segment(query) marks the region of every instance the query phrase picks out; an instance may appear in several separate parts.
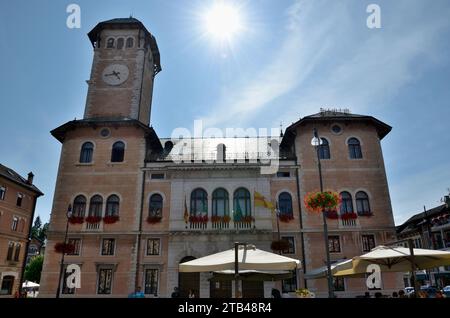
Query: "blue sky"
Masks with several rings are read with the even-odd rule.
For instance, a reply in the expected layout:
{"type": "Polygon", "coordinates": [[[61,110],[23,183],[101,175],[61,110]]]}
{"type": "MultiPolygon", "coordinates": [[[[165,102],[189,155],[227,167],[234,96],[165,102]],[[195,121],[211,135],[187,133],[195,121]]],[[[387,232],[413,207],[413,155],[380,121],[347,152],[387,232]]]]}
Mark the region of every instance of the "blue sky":
{"type": "Polygon", "coordinates": [[[299,118],[317,112],[320,107],[349,108],[352,112],[372,115],[393,126],[393,130],[382,142],[395,220],[398,224],[424,207],[435,207],[450,186],[449,149],[450,88],[450,2],[446,0],[406,0],[388,1],[374,0],[320,1],[270,0],[232,1],[241,13],[243,27],[228,45],[219,45],[205,33],[200,14],[215,1],[168,1],[83,1],[18,0],[0,2],[1,99],[0,134],[2,138],[0,161],[25,176],[31,169],[35,174],[35,183],[46,195],[38,200],[37,213],[45,220],[49,219],[61,146],[48,131],[83,114],[92,58],[92,47],[85,34],[100,21],[132,15],[141,20],[157,38],[163,71],[156,76],[151,123],[161,137],[168,137],[176,126],[191,128],[195,119],[203,119],[207,125],[218,127],[278,127],[281,121],[285,127],[299,118]],[[81,29],[66,28],[66,6],[76,2],[81,8],[81,29]],[[381,7],[381,29],[368,29],[366,8],[372,2],[381,7]]]}

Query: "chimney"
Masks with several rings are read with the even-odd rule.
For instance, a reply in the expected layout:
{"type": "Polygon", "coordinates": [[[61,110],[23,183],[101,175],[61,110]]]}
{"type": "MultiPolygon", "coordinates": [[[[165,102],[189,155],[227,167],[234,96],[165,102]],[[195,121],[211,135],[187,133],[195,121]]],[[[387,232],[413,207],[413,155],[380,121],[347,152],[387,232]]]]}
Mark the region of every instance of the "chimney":
{"type": "Polygon", "coordinates": [[[27,183],[31,185],[33,184],[33,182],[34,174],[31,172],[29,172],[28,175],[27,183]]]}
{"type": "Polygon", "coordinates": [[[449,206],[450,208],[450,196],[448,195],[446,196],[444,196],[444,201],[448,209],[449,206]]]}

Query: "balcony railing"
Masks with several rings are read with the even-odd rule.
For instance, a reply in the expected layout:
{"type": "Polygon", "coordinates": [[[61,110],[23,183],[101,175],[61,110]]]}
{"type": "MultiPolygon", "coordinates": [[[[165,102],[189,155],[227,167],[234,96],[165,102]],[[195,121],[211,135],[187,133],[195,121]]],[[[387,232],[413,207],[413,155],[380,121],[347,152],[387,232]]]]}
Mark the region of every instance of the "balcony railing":
{"type": "Polygon", "coordinates": [[[213,222],[207,221],[209,222],[189,222],[189,229],[192,230],[204,230],[213,229],[218,230],[225,229],[223,230],[234,229],[238,230],[243,229],[252,229],[254,224],[254,222],[231,221],[229,222],[213,222]]]}
{"type": "Polygon", "coordinates": [[[291,160],[295,159],[295,155],[290,152],[282,152],[278,153],[272,152],[250,152],[232,153],[226,152],[225,158],[220,156],[216,153],[208,153],[195,152],[191,153],[180,153],[178,154],[172,153],[158,160],[170,160],[180,162],[203,162],[226,163],[241,163],[253,162],[258,163],[262,161],[277,160],[279,159],[284,160],[291,160]]]}

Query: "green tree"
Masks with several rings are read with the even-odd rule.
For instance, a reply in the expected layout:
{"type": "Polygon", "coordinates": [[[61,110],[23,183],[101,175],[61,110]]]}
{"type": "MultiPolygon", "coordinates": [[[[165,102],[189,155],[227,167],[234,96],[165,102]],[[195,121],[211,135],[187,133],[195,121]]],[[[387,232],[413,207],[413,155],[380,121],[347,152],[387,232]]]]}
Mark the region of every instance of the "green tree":
{"type": "Polygon", "coordinates": [[[41,242],[43,242],[45,241],[47,237],[47,233],[49,225],[49,223],[45,223],[42,227],[42,228],[39,229],[37,237],[41,242]]]}
{"type": "Polygon", "coordinates": [[[31,237],[38,238],[39,234],[40,231],[42,226],[42,222],[39,216],[37,216],[31,229],[31,237]]]}
{"type": "Polygon", "coordinates": [[[24,276],[25,280],[26,280],[38,283],[40,282],[40,280],[43,264],[44,257],[41,255],[37,255],[31,259],[30,263],[26,266],[24,276]]]}

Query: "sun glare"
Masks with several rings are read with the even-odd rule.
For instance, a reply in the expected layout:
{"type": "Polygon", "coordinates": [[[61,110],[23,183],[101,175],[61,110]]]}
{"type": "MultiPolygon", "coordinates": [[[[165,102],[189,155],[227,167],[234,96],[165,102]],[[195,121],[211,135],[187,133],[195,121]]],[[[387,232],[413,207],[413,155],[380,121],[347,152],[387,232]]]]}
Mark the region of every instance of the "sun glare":
{"type": "Polygon", "coordinates": [[[214,40],[223,41],[230,41],[232,37],[237,35],[242,28],[242,23],[240,15],[238,8],[232,5],[224,3],[217,3],[204,13],[204,19],[206,31],[214,40]]]}

